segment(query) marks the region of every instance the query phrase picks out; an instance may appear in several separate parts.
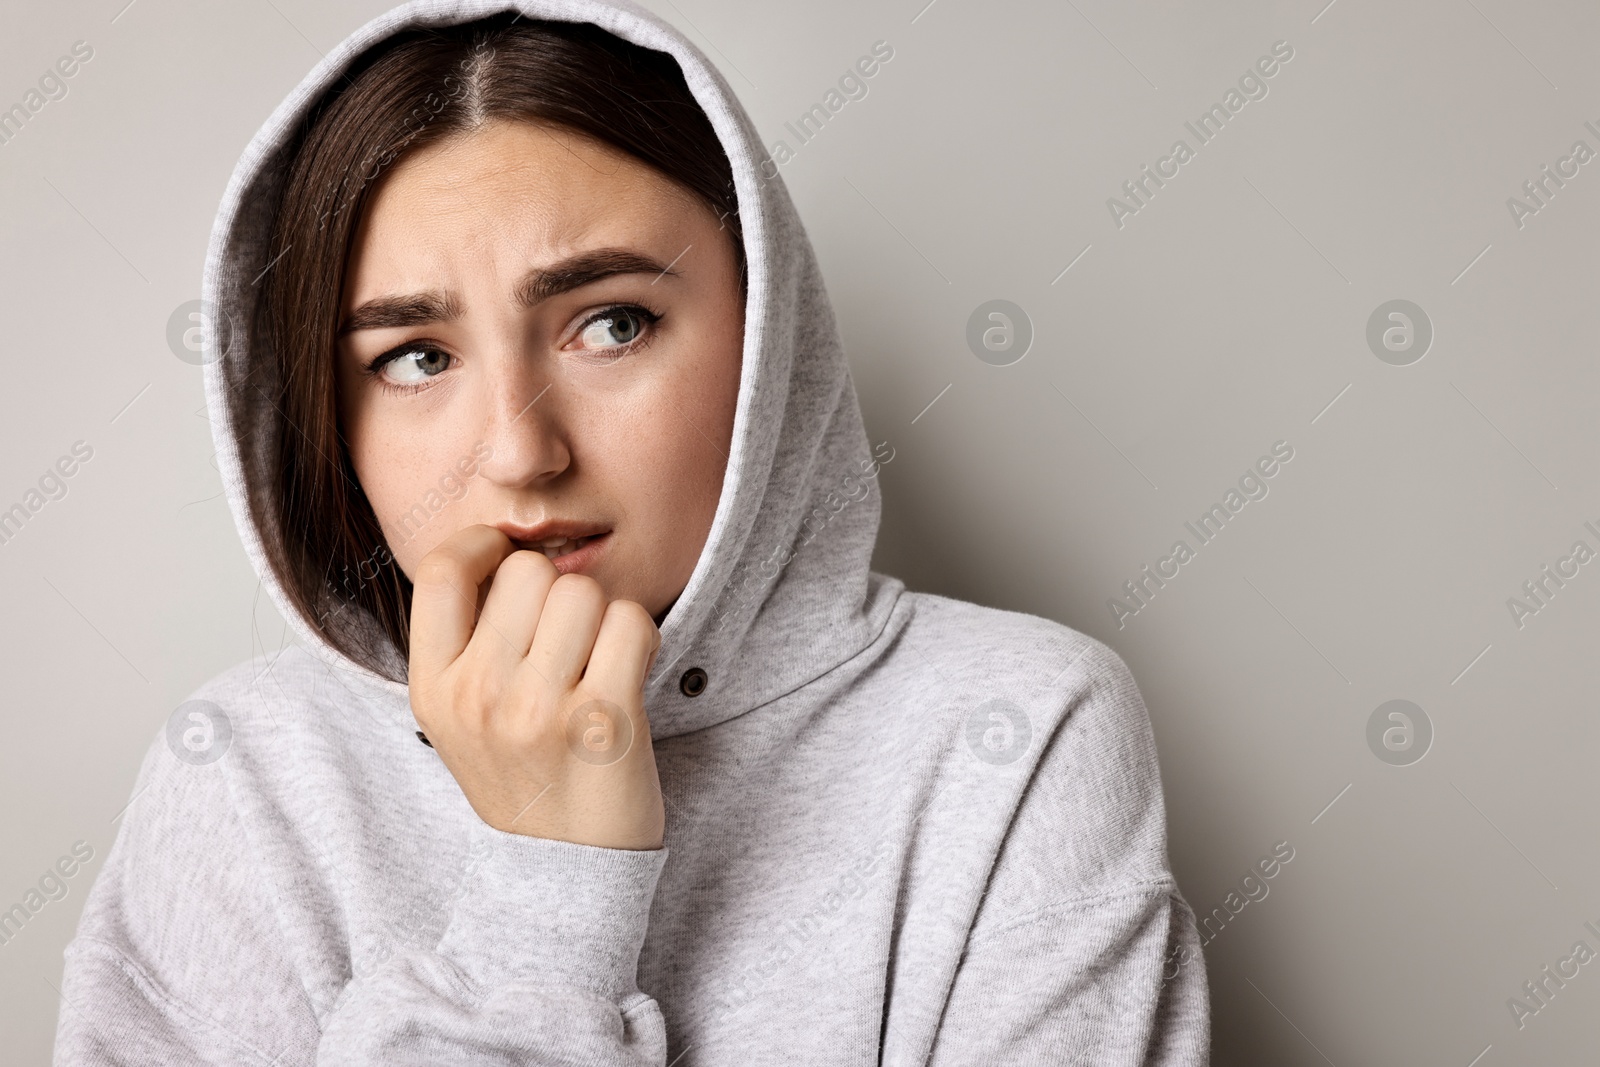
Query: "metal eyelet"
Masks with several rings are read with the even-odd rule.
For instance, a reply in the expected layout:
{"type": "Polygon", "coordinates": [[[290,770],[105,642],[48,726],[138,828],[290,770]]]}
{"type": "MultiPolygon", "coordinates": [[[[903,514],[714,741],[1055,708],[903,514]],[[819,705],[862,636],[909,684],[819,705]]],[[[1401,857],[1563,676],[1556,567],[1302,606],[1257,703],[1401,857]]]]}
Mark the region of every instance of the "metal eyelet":
{"type": "Polygon", "coordinates": [[[698,667],[693,667],[683,673],[680,679],[680,689],[683,694],[689,697],[696,697],[705,691],[708,685],[708,676],[706,671],[698,667]]]}

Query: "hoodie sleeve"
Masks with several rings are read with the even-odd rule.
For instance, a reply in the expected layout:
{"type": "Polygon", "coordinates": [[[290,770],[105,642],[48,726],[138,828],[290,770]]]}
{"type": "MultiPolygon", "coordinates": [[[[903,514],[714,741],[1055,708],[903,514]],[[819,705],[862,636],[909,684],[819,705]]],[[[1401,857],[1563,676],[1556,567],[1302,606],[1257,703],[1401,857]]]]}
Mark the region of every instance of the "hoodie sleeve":
{"type": "Polygon", "coordinates": [[[1105,645],[1092,641],[1076,658],[1075,680],[1066,687],[1065,715],[1031,776],[993,870],[938,1029],[929,1067],[976,1063],[1088,1062],[1100,1067],[1204,1067],[1210,1058],[1209,992],[1195,919],[1168,869],[1164,804],[1152,731],[1145,706],[1125,663],[1105,645]]]}
{"type": "Polygon", "coordinates": [[[318,1065],[429,1065],[449,1063],[480,1065],[663,1065],[666,1061],[665,1022],[656,1002],[636,987],[637,968],[651,902],[668,850],[627,851],[514,835],[483,827],[494,850],[456,901],[453,915],[435,951],[396,953],[370,976],[352,983],[326,1026],[317,1053],[318,1065]]]}
{"type": "Polygon", "coordinates": [[[1189,909],[1174,888],[1158,885],[1100,898],[1058,903],[968,947],[954,984],[928,1067],[953,1067],[958,1064],[1075,1062],[1105,1067],[1201,1067],[1208,1063],[1209,1005],[1204,965],[1189,909]]]}
{"type": "Polygon", "coordinates": [[[116,840],[88,897],[75,938],[67,948],[54,1062],[60,1067],[329,1064],[344,1067],[451,1063],[476,1065],[665,1064],[665,1023],[655,1001],[636,988],[637,962],[665,852],[616,850],[509,834],[481,826],[492,849],[457,895],[445,930],[434,949],[404,949],[349,982],[307,979],[307,974],[349,975],[339,914],[314,915],[315,936],[307,937],[281,907],[248,820],[241,819],[227,780],[231,753],[214,765],[183,764],[158,740],[146,757],[116,840]]]}

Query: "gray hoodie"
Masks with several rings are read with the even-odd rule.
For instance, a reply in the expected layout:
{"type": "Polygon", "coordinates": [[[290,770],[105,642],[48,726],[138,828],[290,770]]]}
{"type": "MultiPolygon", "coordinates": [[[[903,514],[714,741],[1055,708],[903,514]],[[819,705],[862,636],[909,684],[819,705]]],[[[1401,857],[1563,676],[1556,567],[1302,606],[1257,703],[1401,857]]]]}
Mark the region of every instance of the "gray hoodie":
{"type": "Polygon", "coordinates": [[[213,306],[205,338],[207,400],[229,504],[259,579],[296,631],[297,644],[226,671],[199,688],[154,741],[66,958],[57,1064],[518,1064],[522,1065],[995,1064],[1200,1065],[1209,1058],[1208,990],[1194,920],[1169,871],[1158,764],[1145,707],[1124,662],[1102,643],[1045,618],[915,592],[869,567],[880,518],[879,470],[897,455],[893,440],[870,444],[813,248],[752,123],[721,76],[681,33],[630,3],[596,0],[418,0],[372,20],[329,54],[263,125],[234,170],[211,238],[202,294],[213,306]],[[359,52],[414,24],[453,24],[517,6],[529,17],[586,22],[675,57],[731,159],[749,264],[747,324],[733,445],[712,529],[688,584],[661,625],[662,645],[644,694],[667,812],[664,848],[634,852],[503,833],[482,823],[435,752],[419,741],[405,686],[337,652],[287,597],[261,546],[281,533],[255,521],[249,501],[270,491],[262,451],[265,404],[227,402],[272,368],[242,331],[265,259],[271,204],[295,123],[359,52]],[[697,667],[709,682],[696,696],[679,679],[697,667]]]}

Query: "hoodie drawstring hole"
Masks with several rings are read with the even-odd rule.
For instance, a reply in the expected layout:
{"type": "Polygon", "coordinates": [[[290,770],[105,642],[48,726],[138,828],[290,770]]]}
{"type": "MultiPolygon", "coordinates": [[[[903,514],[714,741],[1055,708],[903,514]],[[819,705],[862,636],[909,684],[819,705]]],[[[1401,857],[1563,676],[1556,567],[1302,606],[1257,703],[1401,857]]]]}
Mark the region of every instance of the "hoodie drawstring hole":
{"type": "Polygon", "coordinates": [[[680,690],[688,697],[696,697],[704,691],[708,684],[708,674],[702,668],[694,667],[684,672],[680,680],[680,690]]]}

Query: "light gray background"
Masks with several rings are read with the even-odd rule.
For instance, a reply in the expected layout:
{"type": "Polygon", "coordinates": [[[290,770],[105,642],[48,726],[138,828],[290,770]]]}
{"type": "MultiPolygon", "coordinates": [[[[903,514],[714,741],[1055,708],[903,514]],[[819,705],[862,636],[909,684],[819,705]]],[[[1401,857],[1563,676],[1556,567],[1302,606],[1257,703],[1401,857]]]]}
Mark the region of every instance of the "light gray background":
{"type": "MultiPolygon", "coordinates": [[[[1208,947],[1217,1064],[1573,1064],[1593,1060],[1600,963],[1591,963],[1519,1031],[1506,1000],[1600,924],[1594,825],[1600,562],[1589,564],[1519,629],[1505,601],[1600,523],[1595,342],[1600,160],[1589,164],[1519,230],[1505,202],[1600,123],[1600,9],[1588,4],[1497,0],[1175,3],[1052,2],[655,0],[724,70],[771,144],[880,38],[895,56],[782,170],[819,250],[874,439],[893,443],[877,567],[923,589],[1054,618],[1109,642],[1129,662],[1148,702],[1162,756],[1174,870],[1194,909],[1207,913],[1278,840],[1296,856],[1208,947]],[[1173,542],[1279,439],[1296,452],[1255,501],[1120,630],[1106,601],[1173,542]],[[1279,39],[1295,56],[1192,162],[1119,230],[1105,202],[1176,139],[1279,39]],[[996,297],[1021,305],[1037,333],[1027,357],[1006,368],[980,362],[964,341],[971,310],[996,297]],[[1427,356],[1405,368],[1379,361],[1364,340],[1370,312],[1396,297],[1420,304],[1437,332],[1427,356]],[[1394,697],[1420,704],[1437,734],[1421,762],[1391,767],[1367,748],[1368,715],[1394,697]]],[[[92,4],[10,5],[0,46],[0,106],[10,106],[80,38],[96,55],[0,154],[7,387],[0,391],[0,508],[9,507],[80,438],[95,455],[0,554],[6,744],[0,747],[0,909],[11,906],[80,838],[97,857],[0,952],[0,1043],[10,1063],[46,1061],[58,1005],[61,952],[117,827],[141,753],[177,703],[210,675],[289,639],[241,551],[214,466],[198,368],[173,357],[165,338],[169,314],[198,294],[204,246],[227,178],[248,138],[322,53],[388,4],[314,0],[106,0],[92,4]]]]}

